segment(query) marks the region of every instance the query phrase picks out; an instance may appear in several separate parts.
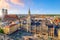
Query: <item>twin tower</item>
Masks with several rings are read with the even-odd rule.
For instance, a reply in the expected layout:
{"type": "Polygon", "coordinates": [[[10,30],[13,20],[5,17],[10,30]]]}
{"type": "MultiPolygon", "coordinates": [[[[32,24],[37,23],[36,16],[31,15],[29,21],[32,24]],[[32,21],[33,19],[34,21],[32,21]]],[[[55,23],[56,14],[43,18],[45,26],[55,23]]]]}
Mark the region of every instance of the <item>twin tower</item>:
{"type": "Polygon", "coordinates": [[[2,17],[1,17],[3,22],[5,15],[9,14],[8,13],[8,10],[6,9],[2,9],[2,17]]]}
{"type": "MultiPolygon", "coordinates": [[[[30,8],[28,11],[27,22],[27,33],[30,29],[31,25],[31,19],[30,8]]],[[[8,15],[8,10],[6,9],[2,9],[2,17],[1,18],[3,22],[4,20],[5,15],[8,15]]]]}

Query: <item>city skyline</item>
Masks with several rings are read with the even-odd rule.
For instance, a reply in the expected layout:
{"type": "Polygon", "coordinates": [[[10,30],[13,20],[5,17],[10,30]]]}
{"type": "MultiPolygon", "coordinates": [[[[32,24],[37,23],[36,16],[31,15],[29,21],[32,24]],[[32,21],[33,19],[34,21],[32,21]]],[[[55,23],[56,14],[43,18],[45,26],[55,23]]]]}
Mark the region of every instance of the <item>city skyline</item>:
{"type": "Polygon", "coordinates": [[[59,15],[60,11],[60,1],[58,0],[0,0],[0,40],[60,40],[60,13],[59,15]]]}
{"type": "Polygon", "coordinates": [[[59,14],[60,12],[60,7],[59,3],[60,5],[60,0],[0,0],[0,11],[3,7],[4,8],[8,9],[8,13],[11,14],[28,14],[28,11],[30,7],[31,13],[32,14],[59,14]],[[2,5],[3,4],[5,5],[2,5]]]}

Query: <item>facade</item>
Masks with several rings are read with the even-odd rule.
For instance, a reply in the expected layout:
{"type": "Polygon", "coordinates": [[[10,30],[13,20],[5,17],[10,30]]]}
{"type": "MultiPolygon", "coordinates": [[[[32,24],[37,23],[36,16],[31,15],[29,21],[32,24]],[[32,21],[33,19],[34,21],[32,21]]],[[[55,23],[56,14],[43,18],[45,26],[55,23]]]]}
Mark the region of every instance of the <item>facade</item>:
{"type": "Polygon", "coordinates": [[[5,15],[4,20],[5,21],[14,21],[19,20],[18,16],[14,14],[8,14],[10,15],[5,15]]]}
{"type": "Polygon", "coordinates": [[[2,20],[4,20],[5,15],[9,14],[8,13],[8,10],[6,9],[2,9],[2,20]]]}
{"type": "MultiPolygon", "coordinates": [[[[35,16],[33,17],[33,16],[31,16],[31,14],[30,14],[30,8],[28,12],[28,16],[25,18],[25,17],[19,20],[18,16],[17,15],[12,15],[10,14],[10,15],[7,15],[7,10],[4,11],[4,8],[2,12],[5,13],[3,17],[6,22],[10,22],[10,24],[6,25],[3,27],[3,30],[5,34],[10,34],[14,32],[17,30],[21,27],[25,28],[27,32],[30,32],[33,33],[35,36],[40,36],[40,37],[43,37],[43,39],[47,40],[48,39],[48,35],[50,38],[54,38],[54,27],[53,26],[49,25],[47,27],[46,22],[48,22],[48,24],[52,24],[50,22],[52,22],[52,20],[49,19],[50,18],[50,16],[49,17],[45,17],[44,15],[41,15],[41,16],[39,15],[39,16],[35,16]],[[33,26],[31,24],[32,23],[32,20],[34,21],[35,24],[33,26]],[[39,22],[39,23],[42,23],[38,25],[37,23],[39,22]],[[19,21],[22,23],[19,23],[19,21]],[[48,19],[47,21],[46,19],[48,19]],[[5,12],[6,11],[6,12],[5,12]],[[42,20],[42,21],[41,21],[42,20]],[[49,20],[50,20],[50,21],[49,20]],[[48,21],[49,21],[49,22],[48,21]]],[[[58,30],[58,39],[60,37],[60,30],[58,30]]],[[[53,18],[52,18],[53,19],[53,18]]],[[[58,20],[58,19],[57,19],[58,20]]],[[[56,22],[56,21],[55,21],[56,22]]],[[[26,36],[25,37],[26,37],[26,36]]],[[[33,37],[32,38],[33,38],[33,37]]]]}
{"type": "Polygon", "coordinates": [[[31,33],[31,17],[30,10],[29,8],[27,19],[27,32],[30,31],[31,33]]]}
{"type": "Polygon", "coordinates": [[[2,19],[3,23],[2,21],[3,25],[2,24],[3,28],[1,29],[3,29],[5,34],[10,34],[16,31],[16,29],[17,31],[19,27],[20,29],[20,22],[19,24],[20,21],[17,15],[13,14],[10,14],[8,15],[7,9],[2,9],[2,19]],[[4,22],[5,22],[5,23],[4,24],[4,22]]]}
{"type": "Polygon", "coordinates": [[[2,9],[2,11],[3,15],[7,15],[8,13],[7,9],[2,9]]]}
{"type": "Polygon", "coordinates": [[[52,38],[54,38],[54,28],[49,28],[49,32],[48,35],[52,38]]]}
{"type": "Polygon", "coordinates": [[[60,29],[58,29],[58,39],[60,40],[60,29]]]}
{"type": "Polygon", "coordinates": [[[16,29],[17,31],[19,27],[20,29],[20,24],[12,24],[5,26],[3,29],[4,33],[6,34],[10,34],[16,31],[16,29]]]}
{"type": "Polygon", "coordinates": [[[23,40],[40,40],[38,37],[32,36],[23,36],[23,40]]]}
{"type": "Polygon", "coordinates": [[[0,32],[0,40],[15,40],[13,39],[8,36],[4,34],[1,34],[0,32]]]}

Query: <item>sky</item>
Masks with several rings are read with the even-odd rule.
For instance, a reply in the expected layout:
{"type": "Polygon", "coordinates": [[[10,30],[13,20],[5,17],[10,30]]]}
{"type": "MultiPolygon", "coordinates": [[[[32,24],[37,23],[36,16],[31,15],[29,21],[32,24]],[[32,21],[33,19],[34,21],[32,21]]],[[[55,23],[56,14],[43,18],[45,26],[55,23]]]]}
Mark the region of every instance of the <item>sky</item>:
{"type": "Polygon", "coordinates": [[[0,11],[2,8],[6,8],[8,10],[8,14],[28,14],[28,11],[30,7],[31,14],[60,14],[60,0],[0,0],[0,11]]]}

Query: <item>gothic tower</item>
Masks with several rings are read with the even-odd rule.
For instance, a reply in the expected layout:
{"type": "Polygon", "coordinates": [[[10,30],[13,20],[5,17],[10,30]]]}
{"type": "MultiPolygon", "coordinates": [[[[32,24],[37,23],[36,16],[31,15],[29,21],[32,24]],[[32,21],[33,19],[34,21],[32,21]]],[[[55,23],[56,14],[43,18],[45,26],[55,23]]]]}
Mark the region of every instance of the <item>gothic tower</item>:
{"type": "Polygon", "coordinates": [[[27,32],[31,30],[31,17],[30,10],[29,8],[27,19],[27,32]]]}
{"type": "Polygon", "coordinates": [[[5,15],[7,15],[7,9],[2,9],[2,13],[5,15]]]}
{"type": "Polygon", "coordinates": [[[8,13],[7,9],[2,9],[2,22],[4,19],[5,15],[9,14],[8,13]]]}

